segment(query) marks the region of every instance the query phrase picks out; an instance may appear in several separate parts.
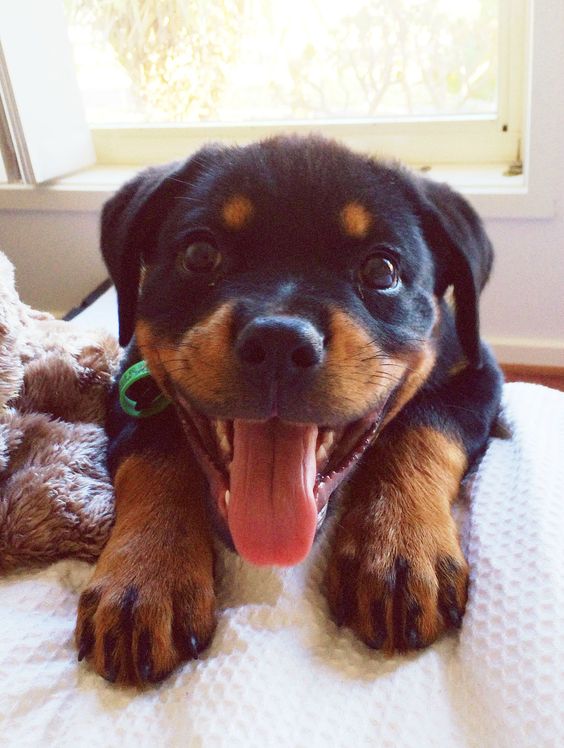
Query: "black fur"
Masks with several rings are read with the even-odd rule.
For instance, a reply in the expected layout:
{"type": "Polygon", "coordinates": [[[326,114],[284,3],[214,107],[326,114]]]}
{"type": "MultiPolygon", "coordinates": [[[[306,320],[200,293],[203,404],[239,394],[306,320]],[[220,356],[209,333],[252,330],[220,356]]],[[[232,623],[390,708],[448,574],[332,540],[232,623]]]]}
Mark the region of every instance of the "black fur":
{"type": "MultiPolygon", "coordinates": [[[[492,248],[478,216],[467,202],[448,187],[423,178],[393,164],[378,162],[321,139],[280,138],[244,148],[206,148],[184,163],[146,170],[125,186],[104,208],[102,219],[102,252],[119,295],[120,341],[126,345],[132,338],[136,319],[142,319],[171,338],[178,337],[228,300],[234,303],[233,344],[248,321],[262,314],[277,300],[285,303],[285,312],[308,320],[325,340],[328,338],[328,309],[341,309],[389,354],[398,354],[431,337],[437,342],[438,358],[424,386],[379,437],[410,421],[452,432],[464,444],[471,461],[483,451],[497,414],[501,380],[497,366],[479,336],[478,299],[492,267],[492,248]],[[377,247],[385,247],[400,266],[401,286],[396,294],[358,288],[358,270],[367,256],[377,247]],[[212,236],[224,255],[221,270],[212,278],[179,272],[178,257],[195,235],[212,236]],[[360,201],[376,217],[364,239],[346,237],[338,221],[339,210],[349,201],[360,201]],[[250,198],[255,217],[243,231],[231,231],[223,225],[219,213],[225,200],[236,191],[250,198]],[[453,287],[454,312],[444,298],[448,288],[453,287]],[[436,304],[441,311],[438,329],[433,330],[436,304]],[[143,265],[149,268],[140,292],[140,280],[143,265]]],[[[133,422],[114,406],[108,424],[114,444],[111,463],[115,465],[127,449],[163,439],[158,432],[180,435],[174,413],[164,413],[149,424],[133,422]]],[[[331,402],[314,409],[308,401],[307,381],[302,376],[289,384],[280,417],[332,423],[331,402]]],[[[260,383],[249,382],[248,397],[231,406],[205,406],[207,416],[228,418],[268,418],[260,383]]],[[[124,366],[140,359],[136,346],[132,342],[124,366]]]]}

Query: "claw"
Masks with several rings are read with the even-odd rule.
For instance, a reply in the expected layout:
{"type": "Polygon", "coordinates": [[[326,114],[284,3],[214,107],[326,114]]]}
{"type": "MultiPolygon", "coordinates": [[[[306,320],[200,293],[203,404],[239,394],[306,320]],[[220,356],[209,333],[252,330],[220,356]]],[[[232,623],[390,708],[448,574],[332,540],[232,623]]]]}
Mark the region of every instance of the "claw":
{"type": "Polygon", "coordinates": [[[142,682],[152,681],[152,669],[153,671],[151,656],[151,639],[149,630],[145,629],[139,634],[137,657],[137,668],[139,677],[142,682]]]}
{"type": "Polygon", "coordinates": [[[404,651],[406,647],[403,634],[404,629],[403,614],[403,602],[405,598],[407,588],[408,576],[410,572],[410,568],[406,559],[402,556],[398,556],[395,561],[394,570],[393,605],[392,612],[394,639],[394,646],[397,651],[404,651]]]}
{"type": "Polygon", "coordinates": [[[407,647],[411,649],[420,649],[424,646],[419,628],[420,619],[422,612],[421,606],[414,600],[410,600],[406,606],[405,625],[405,630],[404,634],[407,647]]]}
{"type": "Polygon", "coordinates": [[[458,629],[462,626],[462,615],[458,609],[454,606],[452,606],[447,609],[447,617],[449,622],[451,626],[458,629]]]}
{"type": "Polygon", "coordinates": [[[334,620],[339,627],[347,624],[351,613],[356,608],[356,581],[358,573],[358,566],[354,561],[347,558],[342,558],[340,565],[340,592],[338,600],[334,610],[334,620]]]}
{"type": "Polygon", "coordinates": [[[93,631],[92,623],[88,620],[84,626],[79,642],[78,661],[81,662],[84,658],[88,656],[92,649],[95,641],[93,631]]]}
{"type": "Polygon", "coordinates": [[[151,674],[149,682],[154,685],[158,684],[162,682],[169,676],[171,671],[167,670],[155,674],[151,674]]]}
{"type": "Polygon", "coordinates": [[[116,638],[111,634],[106,634],[104,637],[104,672],[105,670],[104,678],[113,684],[117,678],[117,667],[114,659],[115,655],[116,638]]]}
{"type": "Polygon", "coordinates": [[[108,670],[107,670],[103,677],[104,677],[104,679],[111,683],[115,683],[117,678],[117,674],[116,670],[114,666],[113,666],[108,670]]]}
{"type": "Polygon", "coordinates": [[[199,653],[200,649],[199,642],[196,636],[192,635],[189,638],[188,643],[189,649],[192,655],[192,659],[199,659],[199,653]]]}
{"type": "Polygon", "coordinates": [[[410,649],[420,649],[424,646],[419,632],[417,628],[414,627],[406,631],[405,636],[407,644],[410,649]]]}
{"type": "Polygon", "coordinates": [[[367,646],[372,649],[377,650],[382,649],[385,642],[386,637],[381,635],[377,635],[371,639],[366,641],[367,646]]]}
{"type": "Polygon", "coordinates": [[[385,605],[383,599],[378,599],[373,602],[371,610],[372,616],[372,621],[374,633],[374,637],[368,643],[371,648],[376,649],[381,649],[383,646],[387,636],[385,614],[386,616],[385,605]]]}
{"type": "Polygon", "coordinates": [[[82,642],[79,649],[77,657],[78,662],[82,662],[87,655],[88,655],[91,650],[93,645],[93,640],[92,642],[82,642]]]}
{"type": "Polygon", "coordinates": [[[444,620],[446,624],[458,629],[462,624],[462,614],[457,603],[456,591],[453,585],[449,585],[440,596],[439,607],[444,620]]]}

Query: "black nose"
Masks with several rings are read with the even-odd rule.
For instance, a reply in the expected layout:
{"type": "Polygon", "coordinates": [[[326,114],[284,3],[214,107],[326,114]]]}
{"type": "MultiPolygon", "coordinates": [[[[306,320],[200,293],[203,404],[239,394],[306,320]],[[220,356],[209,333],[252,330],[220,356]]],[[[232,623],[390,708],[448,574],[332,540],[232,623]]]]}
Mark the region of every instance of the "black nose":
{"type": "Polygon", "coordinates": [[[236,352],[240,361],[247,369],[264,376],[284,378],[297,374],[311,371],[322,363],[324,355],[324,338],[309,320],[298,317],[279,315],[256,317],[245,326],[239,335],[236,345],[236,352]]]}

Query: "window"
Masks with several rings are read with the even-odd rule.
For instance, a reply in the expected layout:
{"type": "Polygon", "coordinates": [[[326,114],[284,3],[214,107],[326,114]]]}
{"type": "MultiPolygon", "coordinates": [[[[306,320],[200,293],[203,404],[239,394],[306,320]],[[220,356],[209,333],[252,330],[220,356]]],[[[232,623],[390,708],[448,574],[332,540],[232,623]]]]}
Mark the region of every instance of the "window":
{"type": "MultiPolygon", "coordinates": [[[[209,139],[243,143],[279,131],[322,131],[362,150],[396,156],[414,165],[473,163],[507,165],[519,158],[522,135],[525,65],[526,0],[349,0],[345,3],[310,0],[65,0],[66,21],[74,50],[75,67],[72,73],[79,85],[99,164],[140,164],[182,157],[209,139]]],[[[42,8],[57,4],[57,0],[41,0],[42,8]]]]}
{"type": "Polygon", "coordinates": [[[352,121],[431,117],[490,117],[498,113],[499,74],[500,18],[504,4],[496,0],[350,0],[346,3],[323,0],[145,0],[130,4],[120,0],[66,0],[72,44],[89,123],[103,125],[131,123],[241,123],[336,120],[352,121]]]}

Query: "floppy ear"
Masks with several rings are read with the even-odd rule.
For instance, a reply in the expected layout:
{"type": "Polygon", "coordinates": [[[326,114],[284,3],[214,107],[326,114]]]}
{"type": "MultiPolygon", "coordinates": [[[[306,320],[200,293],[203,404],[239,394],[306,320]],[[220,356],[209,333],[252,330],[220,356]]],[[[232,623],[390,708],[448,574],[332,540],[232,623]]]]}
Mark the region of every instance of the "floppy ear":
{"type": "Polygon", "coordinates": [[[449,286],[453,286],[455,309],[455,322],[458,336],[469,363],[477,368],[481,367],[482,361],[479,331],[479,296],[489,277],[493,260],[493,248],[485,232],[481,219],[465,199],[446,185],[419,178],[417,185],[419,196],[421,224],[425,238],[435,257],[436,273],[435,294],[441,298],[449,286]]]}
{"type": "Polygon", "coordinates": [[[133,335],[142,264],[150,261],[156,245],[160,228],[175,197],[184,194],[208,160],[207,157],[218,151],[210,148],[200,152],[187,161],[174,163],[159,167],[148,168],[124,185],[103,207],[101,218],[101,246],[102,254],[112,280],[116,287],[118,297],[119,341],[122,346],[127,345],[133,335]]]}

